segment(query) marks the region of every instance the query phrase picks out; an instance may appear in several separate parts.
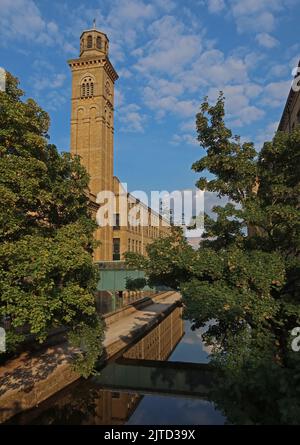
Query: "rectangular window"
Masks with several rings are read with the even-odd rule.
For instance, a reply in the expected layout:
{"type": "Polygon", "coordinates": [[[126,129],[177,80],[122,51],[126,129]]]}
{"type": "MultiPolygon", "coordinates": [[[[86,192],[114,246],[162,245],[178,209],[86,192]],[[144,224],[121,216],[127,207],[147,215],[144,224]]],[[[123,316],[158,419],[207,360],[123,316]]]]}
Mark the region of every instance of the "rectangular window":
{"type": "Polygon", "coordinates": [[[120,261],[121,257],[120,256],[120,238],[114,238],[113,241],[113,261],[120,261]]]}
{"type": "Polygon", "coordinates": [[[116,214],[114,214],[114,230],[119,230],[120,228],[120,214],[118,213],[116,214]]]}

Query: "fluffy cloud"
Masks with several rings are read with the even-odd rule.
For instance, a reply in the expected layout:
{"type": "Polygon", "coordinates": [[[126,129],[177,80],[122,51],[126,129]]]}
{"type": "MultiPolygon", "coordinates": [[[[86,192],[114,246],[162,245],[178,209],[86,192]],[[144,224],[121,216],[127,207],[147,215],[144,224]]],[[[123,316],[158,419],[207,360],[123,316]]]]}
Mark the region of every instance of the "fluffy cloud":
{"type": "Polygon", "coordinates": [[[279,43],[278,40],[271,36],[270,34],[266,33],[259,33],[256,37],[257,42],[263,47],[268,48],[272,48],[276,47],[279,43]]]}
{"type": "Polygon", "coordinates": [[[66,75],[62,73],[55,74],[49,77],[45,76],[44,72],[39,75],[37,75],[33,76],[32,81],[33,88],[38,92],[40,92],[44,90],[54,89],[58,89],[62,87],[66,79],[66,75]]]}
{"type": "Polygon", "coordinates": [[[0,45],[6,46],[14,42],[29,41],[38,44],[49,46],[56,45],[64,51],[69,53],[74,51],[74,47],[65,40],[63,33],[60,33],[58,26],[54,21],[48,21],[44,19],[39,8],[33,0],[14,0],[13,2],[9,0],[0,0],[0,8],[1,12],[0,19],[0,45]]]}
{"type": "Polygon", "coordinates": [[[285,0],[232,0],[228,3],[230,4],[231,12],[236,22],[238,32],[242,33],[246,31],[255,31],[260,32],[263,28],[264,32],[269,32],[274,29],[276,21],[276,13],[280,12],[284,8],[285,0]]]}
{"type": "MultiPolygon", "coordinates": [[[[251,101],[261,94],[263,90],[262,87],[253,83],[247,83],[245,84],[224,86],[223,90],[225,97],[225,105],[227,118],[230,122],[230,125],[236,127],[241,127],[244,125],[248,125],[260,119],[264,116],[265,112],[261,109],[251,103],[251,101]]],[[[209,89],[208,94],[210,100],[215,101],[220,91],[214,87],[209,89]]]]}
{"type": "Polygon", "coordinates": [[[261,104],[266,106],[273,107],[283,107],[290,89],[291,87],[291,81],[280,81],[278,82],[272,82],[268,84],[264,87],[263,94],[261,101],[261,104]]]}
{"type": "Polygon", "coordinates": [[[0,3],[1,12],[0,19],[1,40],[14,38],[15,39],[28,39],[30,40],[40,38],[43,36],[46,31],[47,25],[43,19],[39,10],[33,1],[29,0],[16,0],[12,2],[9,0],[1,0],[0,3]]]}
{"type": "Polygon", "coordinates": [[[207,3],[209,12],[214,13],[218,13],[225,9],[225,1],[223,0],[207,0],[207,3]]]}
{"type": "Polygon", "coordinates": [[[132,103],[120,108],[120,112],[118,118],[122,125],[121,127],[121,131],[126,132],[140,133],[144,132],[144,125],[146,117],[141,111],[141,107],[136,104],[132,103]]]}
{"type": "Polygon", "coordinates": [[[277,77],[285,77],[289,75],[290,73],[289,67],[288,64],[275,64],[270,68],[269,73],[268,72],[270,78],[277,77]]]}
{"type": "Polygon", "coordinates": [[[135,68],[141,72],[147,72],[157,71],[169,74],[175,74],[181,71],[187,63],[191,61],[194,57],[201,49],[201,38],[196,34],[188,33],[185,29],[184,25],[172,16],[165,16],[154,22],[149,28],[149,32],[152,38],[147,45],[147,55],[140,58],[135,68]]]}
{"type": "Polygon", "coordinates": [[[248,80],[248,68],[244,59],[232,56],[225,57],[223,52],[213,48],[212,50],[204,51],[191,66],[190,70],[180,74],[180,81],[185,83],[187,88],[191,91],[196,91],[201,87],[206,87],[212,85],[216,85],[220,90],[225,85],[229,83],[235,82],[239,83],[248,80]]]}
{"type": "Polygon", "coordinates": [[[175,134],[172,139],[171,143],[174,145],[178,146],[182,144],[192,145],[197,146],[199,146],[199,142],[197,140],[196,136],[188,133],[183,133],[185,134],[175,134]]]}
{"type": "Polygon", "coordinates": [[[177,114],[182,117],[186,117],[190,116],[195,115],[197,108],[197,102],[190,100],[182,100],[178,99],[175,95],[166,94],[163,90],[157,89],[153,87],[148,86],[144,88],[144,102],[150,109],[155,111],[157,118],[162,118],[168,113],[177,114]]]}

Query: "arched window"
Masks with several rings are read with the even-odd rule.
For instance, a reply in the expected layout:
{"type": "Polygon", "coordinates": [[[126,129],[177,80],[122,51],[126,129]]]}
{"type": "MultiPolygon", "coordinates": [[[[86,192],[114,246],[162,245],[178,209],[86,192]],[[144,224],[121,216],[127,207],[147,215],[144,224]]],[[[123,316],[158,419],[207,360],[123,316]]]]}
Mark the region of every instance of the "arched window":
{"type": "Polygon", "coordinates": [[[92,48],[93,44],[92,36],[90,34],[87,38],[87,48],[92,48]]]}
{"type": "Polygon", "coordinates": [[[92,97],[94,94],[94,83],[92,78],[90,77],[86,77],[82,80],[81,85],[81,98],[85,98],[92,97]]]}
{"type": "Polygon", "coordinates": [[[102,42],[101,37],[98,36],[96,40],[96,45],[98,49],[101,49],[102,47],[102,42]]]}

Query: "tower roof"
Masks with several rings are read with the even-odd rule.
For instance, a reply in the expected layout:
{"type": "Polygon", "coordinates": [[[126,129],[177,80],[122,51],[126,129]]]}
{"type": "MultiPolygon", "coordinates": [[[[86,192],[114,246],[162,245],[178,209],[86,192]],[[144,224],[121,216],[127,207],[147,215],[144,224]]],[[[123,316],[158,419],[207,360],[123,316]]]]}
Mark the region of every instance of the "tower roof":
{"type": "Polygon", "coordinates": [[[80,57],[85,56],[83,57],[95,56],[99,54],[103,55],[108,56],[109,50],[109,40],[106,34],[99,30],[94,27],[94,28],[83,31],[80,37],[80,57]]]}

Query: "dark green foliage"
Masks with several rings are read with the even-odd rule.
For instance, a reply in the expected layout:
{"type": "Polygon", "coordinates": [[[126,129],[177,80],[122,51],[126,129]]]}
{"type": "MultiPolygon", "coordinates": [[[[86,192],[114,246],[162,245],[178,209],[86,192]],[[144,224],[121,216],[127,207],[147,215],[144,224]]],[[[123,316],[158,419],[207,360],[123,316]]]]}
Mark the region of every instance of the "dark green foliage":
{"type": "Polygon", "coordinates": [[[138,278],[134,279],[128,278],[126,280],[126,289],[130,291],[137,291],[143,289],[147,284],[147,280],[144,278],[138,278]]]}
{"type": "Polygon", "coordinates": [[[90,339],[92,334],[98,344],[98,351],[93,353],[93,359],[88,362],[91,366],[101,351],[101,341],[103,329],[95,311],[93,292],[95,288],[96,270],[92,260],[94,224],[88,210],[88,200],[85,193],[89,179],[78,158],[72,158],[70,154],[60,154],[54,145],[49,145],[47,141],[47,133],[49,125],[49,116],[30,98],[24,103],[21,99],[23,94],[16,79],[8,74],[7,91],[0,93],[0,315],[11,318],[11,326],[7,333],[8,351],[14,350],[24,339],[24,332],[32,334],[38,342],[43,343],[50,329],[62,325],[71,329],[71,338],[76,344],[75,337],[82,339],[87,332],[90,339]]]}

